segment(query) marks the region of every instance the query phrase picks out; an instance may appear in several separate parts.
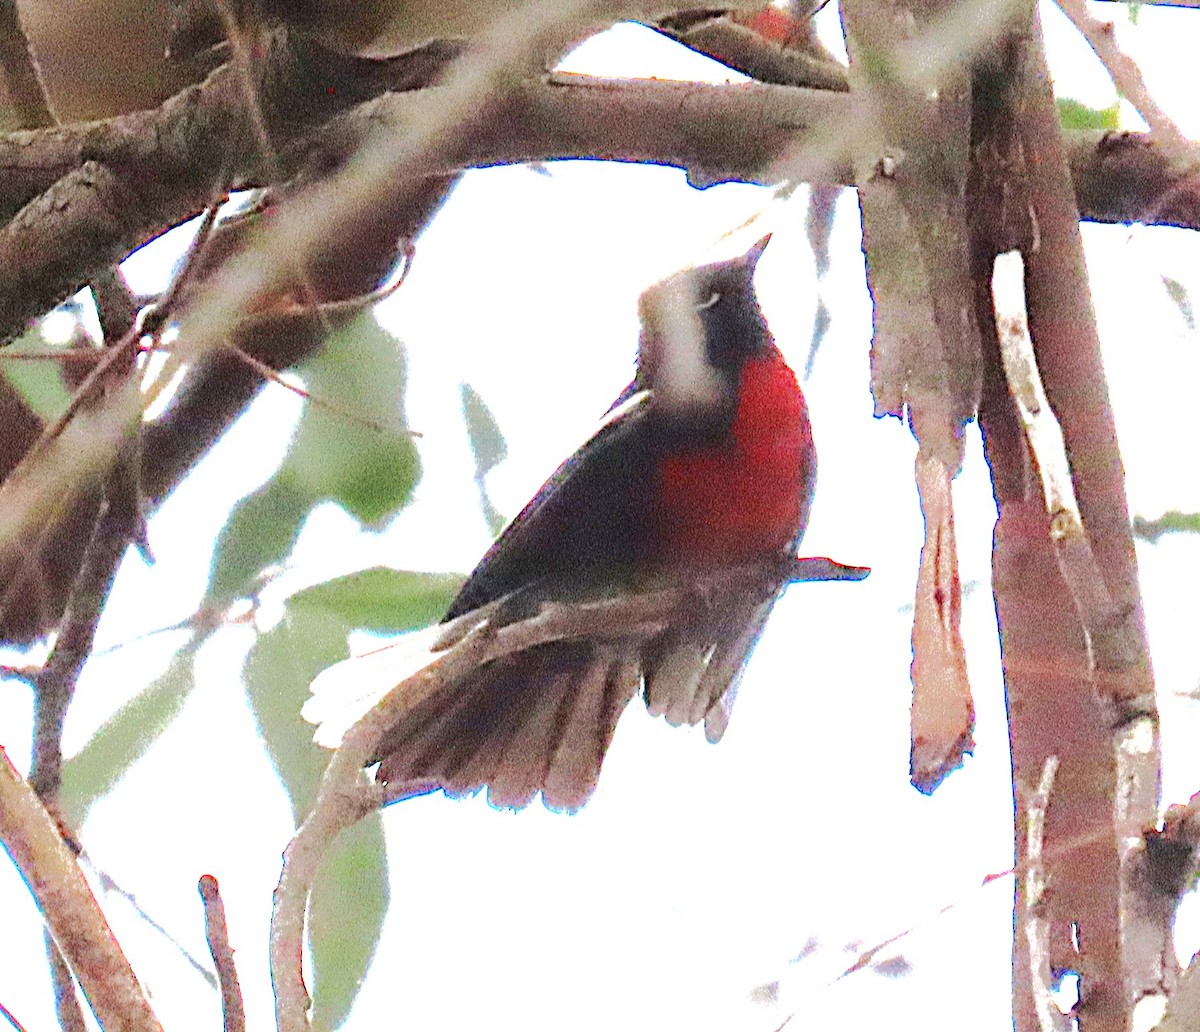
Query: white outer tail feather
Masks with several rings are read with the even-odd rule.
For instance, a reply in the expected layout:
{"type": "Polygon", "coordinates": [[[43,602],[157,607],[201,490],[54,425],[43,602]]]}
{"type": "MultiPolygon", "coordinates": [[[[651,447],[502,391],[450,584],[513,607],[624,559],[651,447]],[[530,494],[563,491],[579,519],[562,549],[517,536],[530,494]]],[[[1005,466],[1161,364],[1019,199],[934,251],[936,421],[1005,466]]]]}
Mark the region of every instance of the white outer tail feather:
{"type": "Polygon", "coordinates": [[[311,683],[310,694],[301,711],[302,718],[315,725],[314,742],[332,750],[340,745],[347,731],[398,685],[432,663],[439,655],[434,649],[445,630],[441,625],[436,625],[406,636],[400,641],[336,663],[320,673],[311,683]]]}

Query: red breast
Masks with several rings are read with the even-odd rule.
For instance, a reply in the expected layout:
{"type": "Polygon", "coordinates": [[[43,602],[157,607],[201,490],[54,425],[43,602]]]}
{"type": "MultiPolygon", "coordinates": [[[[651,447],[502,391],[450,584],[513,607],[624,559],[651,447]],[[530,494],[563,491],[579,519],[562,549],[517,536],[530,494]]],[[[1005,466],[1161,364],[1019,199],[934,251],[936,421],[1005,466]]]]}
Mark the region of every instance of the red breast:
{"type": "Polygon", "coordinates": [[[807,521],[816,463],[807,408],[795,375],[776,348],[771,349],[742,363],[737,406],[728,434],[718,443],[672,453],[661,462],[652,517],[656,557],[668,563],[738,562],[787,550],[807,521]]]}

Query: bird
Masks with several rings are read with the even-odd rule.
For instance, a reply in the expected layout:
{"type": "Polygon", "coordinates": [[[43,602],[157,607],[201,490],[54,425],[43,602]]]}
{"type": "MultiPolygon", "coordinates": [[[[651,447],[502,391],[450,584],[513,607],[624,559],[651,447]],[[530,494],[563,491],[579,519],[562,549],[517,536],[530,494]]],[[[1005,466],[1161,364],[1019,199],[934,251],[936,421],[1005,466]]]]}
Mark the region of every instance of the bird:
{"type": "MultiPolygon", "coordinates": [[[[773,340],[754,291],[754,270],[770,239],[768,234],[739,256],[681,270],[647,289],[638,301],[641,324],[636,373],[591,438],[565,461],[500,535],[472,572],[445,614],[444,623],[492,605],[494,621],[511,622],[533,615],[545,602],[572,603],[701,578],[716,570],[766,562],[755,583],[683,608],[653,637],[623,641],[587,636],[543,643],[487,663],[416,705],[383,734],[377,752],[377,777],[393,798],[439,789],[456,798],[485,788],[494,807],[520,809],[540,794],[549,809],[575,812],[592,796],[619,717],[639,691],[650,713],[676,726],[704,723],[708,740],[720,740],[743,668],[786,581],[778,566],[794,556],[807,525],[815,487],[816,457],[807,405],[796,377],[773,340]]],[[[334,745],[352,717],[331,718],[332,701],[348,692],[361,700],[356,713],[362,714],[379,693],[355,685],[354,659],[319,674],[304,710],[324,745],[334,745]]],[[[388,684],[388,657],[376,652],[373,676],[388,684]]]]}

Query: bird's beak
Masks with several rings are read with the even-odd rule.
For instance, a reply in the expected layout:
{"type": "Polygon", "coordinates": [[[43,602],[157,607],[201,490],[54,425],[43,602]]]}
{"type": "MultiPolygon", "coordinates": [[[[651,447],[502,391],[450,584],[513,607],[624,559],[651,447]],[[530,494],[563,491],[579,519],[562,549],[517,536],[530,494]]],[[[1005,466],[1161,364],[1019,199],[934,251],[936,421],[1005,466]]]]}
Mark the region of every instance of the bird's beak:
{"type": "Polygon", "coordinates": [[[742,260],[747,263],[751,271],[753,271],[771,239],[772,233],[767,233],[749,248],[742,260]]]}

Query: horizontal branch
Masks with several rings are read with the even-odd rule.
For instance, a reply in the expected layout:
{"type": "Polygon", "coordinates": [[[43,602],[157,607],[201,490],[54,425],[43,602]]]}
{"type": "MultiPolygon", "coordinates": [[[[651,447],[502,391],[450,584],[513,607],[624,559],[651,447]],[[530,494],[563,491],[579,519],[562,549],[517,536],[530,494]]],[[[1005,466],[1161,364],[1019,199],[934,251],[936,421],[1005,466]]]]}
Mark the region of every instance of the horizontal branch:
{"type": "MultiPolygon", "coordinates": [[[[0,300],[0,338],[11,335],[146,240],[203,209],[223,168],[240,185],[260,185],[266,180],[243,113],[241,89],[226,66],[156,109],[86,125],[0,135],[0,213],[15,216],[0,233],[0,251],[11,278],[0,300]]],[[[785,179],[851,185],[852,175],[843,128],[854,120],[854,100],[848,93],[761,84],[715,85],[682,82],[609,80],[560,75],[516,83],[499,102],[494,116],[446,145],[432,148],[410,171],[444,175],[469,167],[578,158],[671,165],[684,169],[697,187],[727,181],[773,184],[785,179]]],[[[281,44],[264,102],[273,142],[283,151],[278,174],[289,178],[310,158],[312,169],[349,154],[374,132],[393,132],[443,104],[443,87],[406,89],[436,77],[458,51],[452,43],[383,63],[358,60],[354,67],[339,67],[328,53],[312,48],[302,53],[281,44]],[[312,82],[337,81],[337,87],[316,97],[312,82]]],[[[1105,222],[1140,221],[1200,229],[1200,147],[1168,150],[1151,134],[1105,134],[1084,131],[1067,135],[1082,217],[1105,222]]]]}

